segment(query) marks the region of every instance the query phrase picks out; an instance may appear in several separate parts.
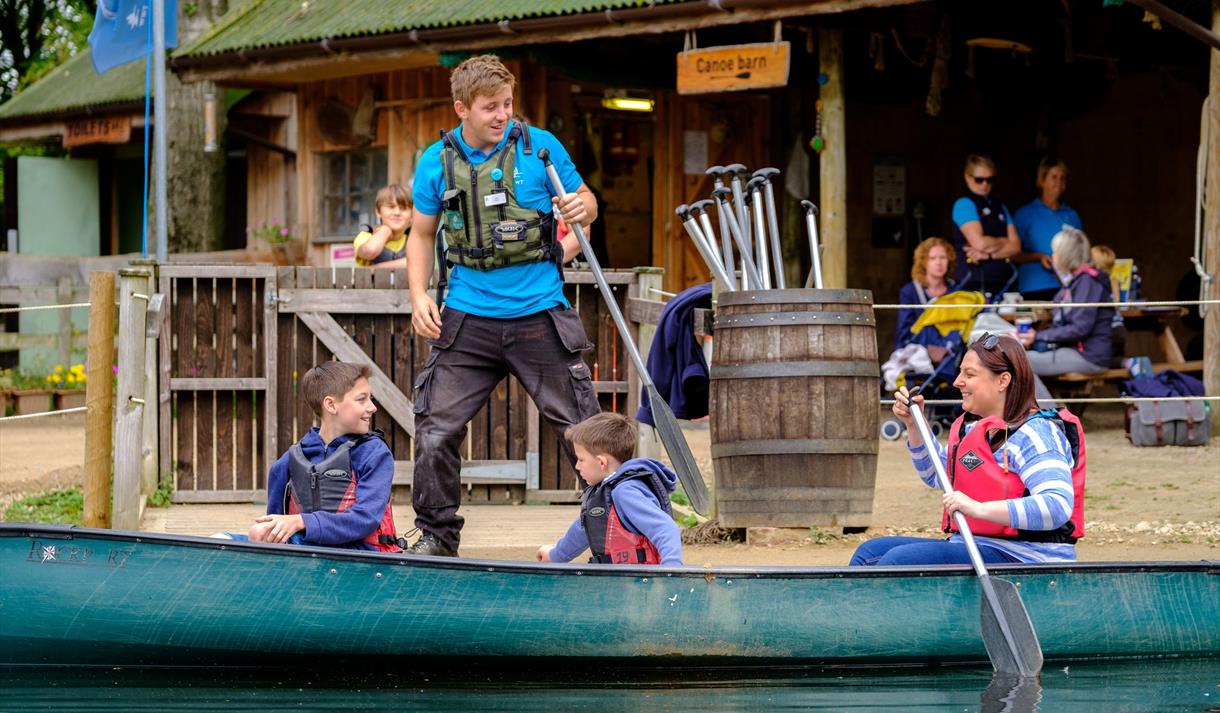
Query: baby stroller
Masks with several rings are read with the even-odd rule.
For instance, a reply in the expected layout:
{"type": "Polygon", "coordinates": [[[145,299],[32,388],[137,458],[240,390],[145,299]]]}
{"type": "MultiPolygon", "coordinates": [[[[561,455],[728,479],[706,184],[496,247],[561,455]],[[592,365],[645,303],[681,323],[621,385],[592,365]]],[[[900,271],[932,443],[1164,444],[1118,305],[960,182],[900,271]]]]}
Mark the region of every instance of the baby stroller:
{"type": "MultiPolygon", "coordinates": [[[[947,353],[929,372],[910,371],[899,374],[892,391],[905,385],[910,391],[917,387],[926,400],[961,400],[960,391],[953,385],[974,329],[975,319],[985,306],[999,304],[1003,295],[1016,281],[1018,273],[1014,265],[1011,276],[1004,287],[989,298],[982,293],[973,291],[951,292],[934,301],[939,305],[977,304],[977,309],[953,308],[939,309],[935,307],[924,310],[911,330],[916,335],[913,343],[926,347],[946,349],[947,353]]],[[[960,404],[930,404],[925,409],[925,416],[933,435],[939,438],[962,412],[960,404]]],[[[895,417],[890,417],[881,422],[881,437],[893,441],[903,437],[906,429],[903,423],[895,417]]]]}
{"type": "MultiPolygon", "coordinates": [[[[917,386],[927,400],[960,400],[960,392],[953,386],[975,317],[984,304],[984,296],[978,292],[954,292],[940,298],[938,304],[978,304],[979,309],[927,309],[919,318],[912,329],[917,335],[912,343],[921,346],[928,353],[944,350],[944,354],[931,370],[914,369],[900,372],[896,377],[892,377],[893,358],[883,366],[883,372],[887,372],[887,390],[892,392],[903,386],[913,391],[917,386]]],[[[929,404],[924,412],[934,436],[939,437],[962,411],[956,404],[929,404]]],[[[905,433],[905,427],[900,420],[892,416],[881,423],[881,436],[887,440],[899,440],[905,433]]],[[[923,365],[932,365],[931,358],[921,361],[923,365]]]]}

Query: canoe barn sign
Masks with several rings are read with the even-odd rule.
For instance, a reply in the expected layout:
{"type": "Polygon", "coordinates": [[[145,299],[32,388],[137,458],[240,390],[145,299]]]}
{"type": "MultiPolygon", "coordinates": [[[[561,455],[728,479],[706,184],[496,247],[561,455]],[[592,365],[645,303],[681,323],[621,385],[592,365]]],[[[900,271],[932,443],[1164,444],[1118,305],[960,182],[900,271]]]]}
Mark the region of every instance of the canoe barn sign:
{"type": "Polygon", "coordinates": [[[679,94],[698,94],[786,86],[788,82],[790,66],[790,42],[777,42],[734,45],[684,51],[677,54],[677,86],[679,94]]]}
{"type": "Polygon", "coordinates": [[[62,145],[68,147],[98,143],[120,144],[129,142],[132,125],[131,116],[113,116],[111,117],[99,117],[67,122],[65,126],[62,145]]]}

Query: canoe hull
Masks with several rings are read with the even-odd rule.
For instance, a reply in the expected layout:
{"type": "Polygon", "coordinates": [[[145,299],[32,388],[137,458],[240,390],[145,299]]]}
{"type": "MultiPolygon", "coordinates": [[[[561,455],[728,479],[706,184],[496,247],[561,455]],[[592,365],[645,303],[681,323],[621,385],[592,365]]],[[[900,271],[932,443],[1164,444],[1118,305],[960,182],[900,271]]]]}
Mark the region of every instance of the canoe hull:
{"type": "MultiPolygon", "coordinates": [[[[891,569],[801,568],[628,568],[420,558],[148,534],[0,524],[0,663],[144,665],[263,661],[269,657],[445,657],[493,660],[508,664],[526,659],[616,659],[655,666],[808,664],[812,665],[986,662],[986,654],[978,632],[978,585],[968,568],[891,569]]],[[[1220,562],[998,567],[995,574],[1017,583],[1048,659],[1105,659],[1156,656],[1210,656],[1220,654],[1220,562]]]]}

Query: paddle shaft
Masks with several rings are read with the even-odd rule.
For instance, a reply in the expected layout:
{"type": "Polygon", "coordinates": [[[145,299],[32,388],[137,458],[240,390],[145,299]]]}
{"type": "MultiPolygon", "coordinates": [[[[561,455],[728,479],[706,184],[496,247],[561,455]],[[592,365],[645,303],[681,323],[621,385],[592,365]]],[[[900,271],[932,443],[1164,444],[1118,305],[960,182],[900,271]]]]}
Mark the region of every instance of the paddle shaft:
{"type": "MultiPolygon", "coordinates": [[[[920,407],[912,401],[909,406],[919,434],[932,455],[931,459],[941,488],[946,494],[955,492],[943,465],[935,454],[934,449],[935,438],[932,434],[920,407]]],[[[972,563],[977,574],[985,578],[988,574],[968,524],[963,514],[959,511],[955,511],[952,516],[966,544],[972,563]]]]}
{"type": "Polygon", "coordinates": [[[812,287],[823,289],[823,280],[820,259],[820,250],[816,222],[816,207],[811,201],[801,201],[806,210],[805,218],[808,238],[810,246],[812,287]]]}
{"type": "MultiPolygon", "coordinates": [[[[1022,668],[1024,659],[1010,624],[1006,616],[965,517],[960,511],[954,511],[953,518],[967,547],[971,561],[979,579],[984,601],[991,608],[1004,639],[1003,644],[1014,661],[1022,668]]],[[[909,407],[918,431],[929,451],[939,484],[946,494],[952,494],[954,490],[939,456],[935,452],[935,441],[920,406],[915,404],[912,397],[909,407]]],[[[992,651],[993,642],[987,641],[985,636],[984,641],[994,666],[999,669],[997,657],[992,651]]],[[[1022,608],[1020,613],[1028,621],[1028,615],[1017,594],[1016,606],[1022,608]]],[[[1037,674],[1037,670],[1030,671],[1013,671],[1025,675],[1037,674]]],[[[1041,656],[1039,651],[1039,667],[1041,656]]]]}
{"type": "MultiPolygon", "coordinates": [[[[582,225],[574,223],[569,226],[576,236],[585,258],[588,263],[616,326],[623,338],[624,346],[635,367],[643,385],[651,391],[655,391],[655,385],[633,340],[628,326],[585,234],[582,225]]],[[[540,150],[539,157],[543,160],[549,178],[556,192],[562,198],[567,196],[558,173],[548,155],[543,155],[540,150]]]]}

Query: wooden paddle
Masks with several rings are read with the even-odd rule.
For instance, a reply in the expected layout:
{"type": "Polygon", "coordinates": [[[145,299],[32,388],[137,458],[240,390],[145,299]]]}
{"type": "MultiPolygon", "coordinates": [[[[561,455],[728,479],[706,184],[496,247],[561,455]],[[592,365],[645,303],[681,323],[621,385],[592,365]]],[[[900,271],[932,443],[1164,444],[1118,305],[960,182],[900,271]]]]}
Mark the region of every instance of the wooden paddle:
{"type": "MultiPolygon", "coordinates": [[[[689,446],[671,409],[659,393],[635,344],[622,313],[580,224],[569,225],[575,234],[617,328],[623,340],[624,346],[638,373],[648,396],[657,431],[693,509],[700,514],[706,515],[710,510],[710,499],[707,489],[689,446]]],[[[549,158],[549,151],[545,148],[538,151],[538,157],[543,161],[549,178],[557,195],[563,198],[567,195],[557,172],[549,158]]]]}
{"type": "MultiPolygon", "coordinates": [[[[965,517],[960,511],[954,511],[954,519],[966,545],[980,584],[980,623],[982,636],[987,652],[995,670],[1002,673],[1024,676],[1036,676],[1042,668],[1043,658],[1036,632],[1018,591],[1014,584],[1006,580],[993,578],[989,575],[965,517]]],[[[935,442],[920,406],[914,403],[912,394],[909,407],[920,435],[929,449],[940,487],[947,494],[955,491],[935,450],[935,442]]]]}

